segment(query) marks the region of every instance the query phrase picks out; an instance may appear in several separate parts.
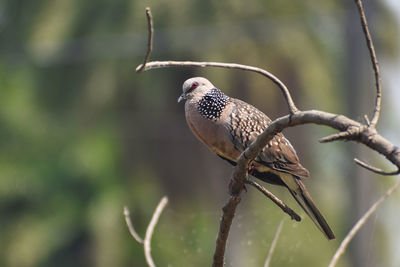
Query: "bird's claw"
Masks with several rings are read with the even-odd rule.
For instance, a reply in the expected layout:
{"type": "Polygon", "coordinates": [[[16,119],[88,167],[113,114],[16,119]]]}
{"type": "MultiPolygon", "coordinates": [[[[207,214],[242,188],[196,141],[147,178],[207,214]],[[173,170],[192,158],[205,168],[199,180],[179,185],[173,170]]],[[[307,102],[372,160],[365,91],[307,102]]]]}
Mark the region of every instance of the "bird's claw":
{"type": "Polygon", "coordinates": [[[248,174],[252,175],[254,171],[256,168],[254,165],[252,165],[248,167],[248,174]]]}

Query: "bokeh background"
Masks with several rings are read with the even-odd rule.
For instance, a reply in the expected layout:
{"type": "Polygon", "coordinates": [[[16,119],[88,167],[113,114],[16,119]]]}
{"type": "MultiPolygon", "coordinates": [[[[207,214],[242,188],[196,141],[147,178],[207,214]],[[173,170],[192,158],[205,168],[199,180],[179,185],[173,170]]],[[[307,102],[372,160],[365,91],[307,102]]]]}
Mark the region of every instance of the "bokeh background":
{"type": "MultiPolygon", "coordinates": [[[[133,70],[143,59],[147,40],[145,6],[152,7],[155,31],[153,60],[189,60],[234,62],[266,68],[288,85],[300,109],[315,109],[344,114],[361,122],[364,114],[372,115],[375,89],[372,70],[354,1],[274,0],[227,1],[207,0],[182,1],[98,0],[1,0],[0,8],[0,266],[18,267],[83,266],[146,266],[142,247],[131,238],[125,225],[122,209],[125,204],[130,208],[133,222],[142,237],[155,207],[162,196],[167,195],[170,201],[160,220],[153,237],[153,256],[158,266],[210,266],[222,207],[228,197],[227,186],[232,168],[204,147],[191,133],[186,125],[182,104],[176,104],[184,80],[193,76],[205,76],[226,93],[251,103],[273,118],[287,114],[287,108],[280,92],[271,82],[255,74],[235,70],[182,68],[152,70],[139,75],[133,70]]],[[[337,240],[328,242],[307,217],[300,223],[292,222],[273,203],[251,188],[244,195],[234,220],[227,250],[226,266],[263,266],[277,226],[284,217],[285,222],[272,262],[272,266],[326,266],[348,230],[367,208],[398,179],[373,175],[356,166],[351,160],[357,156],[381,168],[394,169],[377,154],[350,143],[319,144],[317,139],[335,132],[328,128],[309,125],[284,130],[296,148],[304,166],[310,170],[312,176],[306,183],[312,196],[336,233],[337,240]]],[[[382,116],[377,129],[395,144],[400,144],[399,130],[400,34],[400,3],[396,0],[378,1],[366,0],[365,5],[382,72],[384,92],[382,116]]],[[[400,193],[389,198],[360,233],[338,266],[400,266],[399,215],[400,193]]],[[[271,190],[296,210],[301,212],[286,190],[270,186],[271,190]]]]}

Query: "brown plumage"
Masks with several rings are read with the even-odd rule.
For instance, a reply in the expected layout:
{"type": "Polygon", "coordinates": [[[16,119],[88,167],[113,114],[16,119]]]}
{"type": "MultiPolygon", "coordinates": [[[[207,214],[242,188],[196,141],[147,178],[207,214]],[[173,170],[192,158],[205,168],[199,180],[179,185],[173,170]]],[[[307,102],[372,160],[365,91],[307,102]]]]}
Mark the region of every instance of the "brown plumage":
{"type": "MultiPolygon", "coordinates": [[[[215,87],[206,78],[196,77],[187,80],[183,85],[183,94],[179,97],[178,102],[185,100],[185,114],[188,125],[197,138],[203,142],[208,148],[235,166],[240,154],[264,131],[271,121],[266,115],[253,106],[240,100],[228,97],[215,87]]],[[[300,163],[296,152],[290,143],[280,132],[264,147],[262,151],[253,161],[251,175],[268,183],[285,186],[299,204],[328,239],[335,239],[334,235],[328,224],[315,205],[301,180],[309,176],[309,172],[300,163]]]]}

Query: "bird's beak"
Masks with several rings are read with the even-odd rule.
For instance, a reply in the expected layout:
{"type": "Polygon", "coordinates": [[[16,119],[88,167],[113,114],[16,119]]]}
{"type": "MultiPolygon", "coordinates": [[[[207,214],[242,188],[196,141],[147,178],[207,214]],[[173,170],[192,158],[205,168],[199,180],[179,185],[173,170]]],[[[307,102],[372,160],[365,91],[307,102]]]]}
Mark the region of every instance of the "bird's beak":
{"type": "Polygon", "coordinates": [[[177,102],[179,103],[186,98],[186,93],[182,93],[182,95],[178,98],[177,102]]]}

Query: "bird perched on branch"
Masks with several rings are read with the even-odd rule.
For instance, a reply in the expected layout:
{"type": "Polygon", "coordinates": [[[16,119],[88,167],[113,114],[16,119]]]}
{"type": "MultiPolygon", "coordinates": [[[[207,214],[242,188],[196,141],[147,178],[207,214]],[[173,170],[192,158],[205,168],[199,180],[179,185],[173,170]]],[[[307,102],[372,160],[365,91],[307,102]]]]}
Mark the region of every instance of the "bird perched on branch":
{"type": "MultiPolygon", "coordinates": [[[[194,135],[212,151],[235,166],[239,156],[267,127],[271,123],[271,119],[252,105],[226,95],[205,78],[195,77],[185,81],[183,85],[183,92],[178,101],[186,100],[185,107],[186,120],[194,135]]],[[[263,149],[261,153],[251,163],[249,174],[265,182],[286,187],[298,203],[312,220],[328,239],[335,239],[334,234],[323,216],[317,208],[301,180],[309,176],[309,172],[299,163],[299,159],[292,145],[282,134],[278,133],[273,138],[263,149]]]]}

